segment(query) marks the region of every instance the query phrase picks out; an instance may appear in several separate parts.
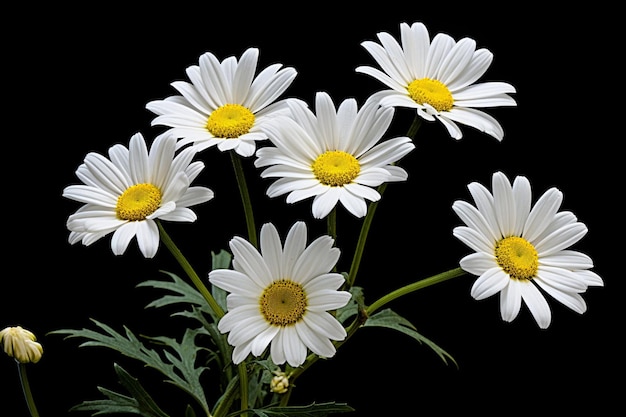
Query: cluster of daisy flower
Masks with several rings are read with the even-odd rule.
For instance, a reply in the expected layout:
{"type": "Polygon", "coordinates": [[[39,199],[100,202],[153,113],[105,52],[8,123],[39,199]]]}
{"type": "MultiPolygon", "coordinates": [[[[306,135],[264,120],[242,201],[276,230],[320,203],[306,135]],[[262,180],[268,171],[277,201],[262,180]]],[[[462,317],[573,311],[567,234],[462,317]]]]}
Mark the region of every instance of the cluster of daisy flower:
{"type": "MultiPolygon", "coordinates": [[[[252,358],[269,358],[276,366],[289,366],[289,372],[275,371],[270,390],[281,395],[290,392],[292,380],[317,359],[334,357],[337,348],[373,313],[385,304],[420,287],[411,285],[363,308],[353,324],[345,327],[334,312],[350,304],[362,244],[357,245],[352,271],[341,273],[336,270],[340,249],[334,246],[334,211],[342,208],[363,222],[366,231],[373,214],[371,204],[380,201],[387,183],[406,181],[409,172],[398,164],[415,148],[413,141],[421,121],[439,121],[453,139],[462,139],[462,124],[503,141],[503,126],[482,108],[516,105],[513,86],[504,82],[477,82],[491,65],[493,54],[468,37],[457,41],[442,32],[431,38],[424,23],[400,24],[400,40],[385,32],[377,34],[379,40],[361,43],[379,66],[361,66],[355,69],[383,83],[387,88],[373,94],[360,106],[354,98],[336,104],[328,93],[317,92],[314,107],[297,98],[281,98],[296,77],[296,70],[276,63],[258,71],[259,49],[249,48],[238,59],[233,56],[220,60],[209,51],[185,71],[190,80],[171,83],[179,94],[149,102],[145,107],[156,115],[151,125],[167,127],[149,146],[140,132],[131,137],[128,148],[120,144],[110,148],[107,156],[90,152],[75,173],[82,183],[65,187],[63,196],[84,204],[68,218],[69,242],[90,245],[110,234],[113,254],[123,255],[134,238],[144,257],[154,258],[162,241],[186,269],[188,265],[165,231],[163,222],[193,222],[198,217],[191,208],[214,199],[211,188],[192,185],[204,167],[202,155],[211,148],[230,153],[237,172],[241,174],[241,160],[252,159],[262,178],[275,178],[265,193],[271,198],[285,196],[288,205],[311,198],[311,215],[316,219],[329,219],[329,233],[310,240],[306,223],[297,220],[283,238],[273,223],[263,224],[258,237],[243,175],[238,175],[248,228],[248,238],[234,236],[229,244],[233,266],[208,272],[208,283],[228,293],[224,309],[193,271],[190,277],[219,318],[218,328],[232,348],[232,361],[236,366],[252,358]],[[415,109],[415,119],[406,136],[384,139],[398,107],[415,109]]],[[[512,322],[524,302],[540,328],[547,328],[552,320],[546,294],[580,314],[587,309],[581,294],[591,286],[603,286],[588,255],[569,249],[588,232],[571,212],[559,211],[563,197],[556,187],[547,191],[533,204],[530,181],[518,175],[512,182],[500,171],[493,174],[491,189],[474,182],[467,186],[475,204],[457,200],[452,207],[464,225],[454,228],[453,234],[474,252],[461,259],[459,267],[442,274],[439,281],[468,273],[477,276],[470,293],[477,300],[499,294],[501,319],[512,322]]]]}

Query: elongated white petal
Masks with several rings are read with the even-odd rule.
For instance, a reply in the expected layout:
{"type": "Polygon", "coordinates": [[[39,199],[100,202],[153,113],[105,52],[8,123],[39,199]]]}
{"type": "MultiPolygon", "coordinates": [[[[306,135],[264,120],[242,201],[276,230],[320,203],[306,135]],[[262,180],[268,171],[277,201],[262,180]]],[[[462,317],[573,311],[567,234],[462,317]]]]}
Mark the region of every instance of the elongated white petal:
{"type": "Polygon", "coordinates": [[[479,300],[489,297],[503,290],[509,283],[509,277],[500,268],[494,267],[484,272],[474,283],[471,289],[471,296],[476,299],[479,300]]]}

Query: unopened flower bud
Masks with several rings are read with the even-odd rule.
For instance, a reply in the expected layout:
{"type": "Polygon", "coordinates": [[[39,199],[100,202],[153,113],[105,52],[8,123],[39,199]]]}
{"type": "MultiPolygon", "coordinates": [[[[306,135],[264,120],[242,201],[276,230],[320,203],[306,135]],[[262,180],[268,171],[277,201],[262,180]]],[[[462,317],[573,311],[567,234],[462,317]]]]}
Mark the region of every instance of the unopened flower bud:
{"type": "Polygon", "coordinates": [[[287,392],[289,385],[289,380],[287,375],[284,372],[276,371],[274,372],[275,376],[272,379],[270,383],[270,388],[271,392],[274,392],[279,394],[283,394],[287,392]]]}
{"type": "Polygon", "coordinates": [[[43,348],[41,344],[36,342],[36,338],[33,333],[18,326],[14,327],[8,327],[0,331],[0,342],[3,346],[4,350],[9,356],[14,358],[21,363],[36,363],[41,359],[43,352],[43,348]]]}

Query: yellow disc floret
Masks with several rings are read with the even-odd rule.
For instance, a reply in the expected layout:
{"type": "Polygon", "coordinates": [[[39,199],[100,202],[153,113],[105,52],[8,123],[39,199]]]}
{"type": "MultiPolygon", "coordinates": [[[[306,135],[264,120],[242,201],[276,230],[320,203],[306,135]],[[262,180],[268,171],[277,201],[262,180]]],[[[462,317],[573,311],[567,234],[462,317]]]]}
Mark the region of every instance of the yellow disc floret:
{"type": "Polygon", "coordinates": [[[264,290],[259,300],[261,313],[266,320],[271,324],[275,326],[288,326],[294,324],[300,320],[305,313],[307,305],[307,298],[304,290],[301,285],[285,278],[274,282],[264,290]]]}
{"type": "Polygon", "coordinates": [[[496,244],[495,253],[497,262],[504,271],[509,274],[511,278],[521,280],[527,280],[531,279],[536,275],[538,267],[538,253],[532,244],[522,237],[512,236],[501,240],[496,244]]]}
{"type": "Polygon", "coordinates": [[[145,220],[147,216],[151,215],[160,206],[162,194],[158,187],[148,183],[143,183],[130,186],[118,199],[116,209],[117,217],[123,220],[136,221],[145,220]]]}
{"type": "Polygon", "coordinates": [[[417,103],[422,105],[426,103],[430,105],[439,112],[451,110],[453,108],[454,100],[452,95],[447,86],[438,80],[427,78],[413,80],[408,86],[409,96],[417,103]]]}
{"type": "Polygon", "coordinates": [[[207,130],[214,136],[218,138],[237,138],[249,132],[255,121],[255,115],[247,108],[238,104],[227,104],[218,108],[211,113],[208,119],[206,126],[207,130]]]}
{"type": "Polygon", "coordinates": [[[352,155],[343,151],[336,150],[334,151],[327,151],[316,158],[312,165],[312,169],[315,176],[322,184],[330,186],[342,186],[351,182],[357,177],[360,171],[360,165],[357,159],[352,155]]]}

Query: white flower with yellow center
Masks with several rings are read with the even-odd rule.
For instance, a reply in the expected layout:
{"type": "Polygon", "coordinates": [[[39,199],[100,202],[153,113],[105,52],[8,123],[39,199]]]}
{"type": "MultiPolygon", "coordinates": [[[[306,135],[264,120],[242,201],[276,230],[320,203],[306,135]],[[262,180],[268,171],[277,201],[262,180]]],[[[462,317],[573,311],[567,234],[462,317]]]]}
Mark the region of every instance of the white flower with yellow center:
{"type": "Polygon", "coordinates": [[[307,246],[307,228],[303,222],[296,222],[291,228],[282,247],[277,230],[271,223],[263,224],[260,235],[260,253],[250,242],[235,236],[230,242],[230,248],[233,254],[233,270],[217,269],[209,272],[209,279],[212,284],[230,293],[227,297],[227,312],[218,323],[218,329],[223,333],[229,332],[228,343],[234,346],[232,359],[235,364],[242,362],[250,354],[259,357],[271,343],[269,352],[273,362],[278,365],[286,362],[293,367],[300,366],[306,359],[307,349],[321,357],[328,358],[334,356],[336,349],[330,340],[343,340],[346,336],[346,330],[329,311],[344,307],[352,297],[349,292],[337,290],[345,283],[342,274],[331,272],[340,255],[339,249],[333,247],[334,239],[324,234],[307,246]]]}
{"type": "Polygon", "coordinates": [[[293,203],[313,196],[312,210],[314,218],[323,218],[340,202],[349,212],[358,217],[364,217],[368,209],[365,200],[378,201],[381,196],[374,188],[385,182],[401,181],[406,180],[408,175],[404,169],[393,165],[415,147],[409,137],[399,137],[379,142],[391,123],[394,113],[393,108],[380,108],[377,95],[370,96],[359,111],[355,99],[345,99],[336,110],[329,94],[319,92],[316,96],[316,115],[308,108],[296,102],[289,104],[293,114],[291,118],[283,116],[266,125],[266,131],[275,147],[269,146],[260,148],[257,152],[256,167],[270,166],[261,173],[262,177],[280,177],[267,189],[267,195],[273,198],[287,193],[287,203],[293,203]]]}
{"type": "Polygon", "coordinates": [[[37,363],[41,358],[43,354],[43,348],[41,344],[36,341],[36,336],[30,331],[18,326],[14,327],[8,327],[0,331],[0,343],[8,356],[13,357],[20,363],[37,363]]]}
{"type": "Polygon", "coordinates": [[[149,102],[145,107],[158,115],[151,124],[169,126],[172,133],[179,139],[178,148],[192,143],[201,151],[216,145],[220,151],[234,150],[240,155],[245,157],[253,155],[256,149],[256,141],[268,139],[262,128],[266,121],[284,110],[285,100],[277,101],[278,97],[290,86],[297,74],[294,68],[281,68],[283,64],[274,64],[267,67],[255,77],[259,53],[257,48],[249,48],[242,55],[239,61],[233,56],[227,58],[220,62],[210,51],[199,57],[199,64],[188,67],[186,72],[191,82],[177,81],[170,84],[182,94],[149,102]]]}
{"type": "Polygon", "coordinates": [[[159,136],[154,140],[149,153],[143,137],[139,132],[131,137],[129,147],[118,144],[109,149],[109,159],[95,152],[89,153],[75,173],[84,184],[67,186],[62,196],[85,204],[68,218],[67,226],[70,231],[69,241],[73,244],[80,242],[88,246],[113,231],[111,247],[115,255],[122,255],[135,235],[139,247],[145,258],[151,258],[156,254],[160,239],[156,219],[180,222],[194,222],[198,216],[188,207],[211,200],[214,195],[213,191],[205,187],[195,187],[189,186],[205,166],[201,161],[192,162],[196,150],[186,149],[176,154],[176,138],[168,133],[159,136]]]}
{"type": "Polygon", "coordinates": [[[381,105],[414,108],[421,117],[429,121],[439,120],[445,126],[452,137],[459,140],[463,135],[457,123],[465,124],[488,134],[499,140],[503,140],[504,132],[497,119],[476,108],[507,106],[516,106],[516,101],[507,94],[517,92],[513,86],[504,82],[489,82],[474,84],[488,69],[493,59],[492,53],[486,49],[476,49],[476,41],[466,37],[457,42],[447,34],[439,33],[431,41],[426,27],[418,22],[409,26],[406,22],[400,25],[402,44],[398,43],[389,33],[383,32],[376,34],[381,44],[371,41],[366,41],[361,44],[372,56],[382,70],[367,66],[358,66],[355,71],[371,76],[389,87],[381,101],[381,105]]]}
{"type": "Polygon", "coordinates": [[[589,270],[594,264],[587,255],[567,248],[580,240],[587,232],[587,228],[569,211],[558,211],[563,199],[562,192],[555,188],[547,190],[531,209],[531,187],[528,180],[521,176],[516,177],[512,185],[503,173],[497,171],[492,178],[493,195],[480,183],[470,183],[468,188],[477,206],[475,207],[464,201],[454,201],[453,209],[465,224],[454,229],[453,234],[476,252],[464,257],[460,262],[461,269],[479,277],[472,286],[471,295],[479,301],[500,292],[500,307],[502,319],[509,322],[516,318],[524,301],[540,328],[546,329],[551,321],[551,310],[543,294],[547,294],[574,311],[581,314],[586,311],[586,303],[580,294],[586,291],[589,286],[603,286],[603,281],[597,274],[589,270]]]}

